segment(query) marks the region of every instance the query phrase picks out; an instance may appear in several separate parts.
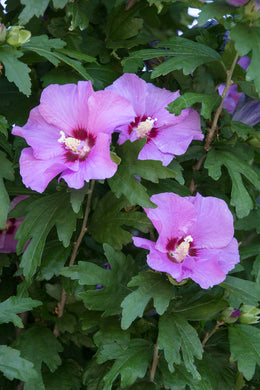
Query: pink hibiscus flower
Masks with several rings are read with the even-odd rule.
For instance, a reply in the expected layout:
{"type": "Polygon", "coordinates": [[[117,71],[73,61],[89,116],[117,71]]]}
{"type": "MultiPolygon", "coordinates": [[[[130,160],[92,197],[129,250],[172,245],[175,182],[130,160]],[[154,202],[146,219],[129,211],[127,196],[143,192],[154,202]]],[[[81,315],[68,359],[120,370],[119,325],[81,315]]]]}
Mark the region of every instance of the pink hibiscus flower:
{"type": "MultiPolygon", "coordinates": [[[[16,246],[18,241],[15,239],[15,235],[20,225],[24,218],[24,217],[18,219],[12,218],[7,219],[4,229],[0,230],[0,253],[11,253],[16,252],[16,246]]],[[[11,205],[10,211],[21,201],[27,198],[27,196],[17,196],[12,200],[11,205]]]]}
{"type": "Polygon", "coordinates": [[[20,170],[24,185],[39,192],[43,192],[50,181],[58,174],[62,172],[61,177],[67,182],[68,186],[77,189],[83,186],[84,182],[93,179],[103,179],[112,177],[117,169],[117,165],[110,159],[110,148],[111,134],[115,128],[132,120],[134,116],[133,109],[127,100],[110,91],[102,91],[94,92],[90,81],[76,84],[52,85],[43,90],[40,101],[40,105],[34,108],[31,112],[27,123],[22,127],[15,126],[12,133],[19,136],[24,137],[30,147],[23,150],[20,159],[20,170]]]}
{"type": "Polygon", "coordinates": [[[129,139],[131,142],[144,137],[148,140],[140,152],[138,158],[142,160],[150,159],[155,160],[161,160],[165,167],[171,162],[175,155],[180,155],[185,153],[189,145],[193,139],[202,140],[204,136],[201,131],[199,114],[194,110],[189,108],[182,111],[180,115],[176,116],[168,112],[165,107],[180,96],[178,92],[174,92],[156,87],[153,84],[147,83],[134,74],[124,74],[105,90],[113,91],[126,98],[132,103],[135,113],[135,119],[127,124],[116,128],[119,133],[119,145],[129,139]]]}
{"type": "Polygon", "coordinates": [[[200,285],[202,288],[206,289],[220,283],[225,279],[226,275],[239,261],[238,243],[234,237],[233,218],[231,213],[226,204],[223,200],[212,197],[203,197],[199,194],[194,197],[188,197],[184,198],[172,193],[164,193],[153,195],[150,200],[159,206],[155,209],[145,209],[147,215],[153,223],[158,232],[159,236],[155,243],[147,239],[137,237],[133,237],[134,244],[139,247],[147,249],[150,251],[147,258],[147,262],[150,267],[155,270],[168,273],[171,277],[179,282],[186,278],[190,278],[200,285]]]}

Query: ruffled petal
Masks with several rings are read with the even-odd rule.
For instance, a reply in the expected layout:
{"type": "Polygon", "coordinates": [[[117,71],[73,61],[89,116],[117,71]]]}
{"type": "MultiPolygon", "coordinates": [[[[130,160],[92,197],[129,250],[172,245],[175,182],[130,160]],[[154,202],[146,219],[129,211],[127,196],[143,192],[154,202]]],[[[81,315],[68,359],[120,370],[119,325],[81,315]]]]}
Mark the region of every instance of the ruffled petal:
{"type": "Polygon", "coordinates": [[[160,194],[156,194],[151,197],[152,202],[158,205],[158,207],[154,209],[145,209],[148,217],[153,223],[159,234],[159,237],[156,244],[156,248],[162,252],[167,252],[166,246],[171,239],[184,237],[188,235],[192,226],[196,221],[196,215],[197,215],[195,207],[186,199],[172,193],[162,193],[160,194]]]}
{"type": "Polygon", "coordinates": [[[223,200],[213,197],[202,197],[198,192],[196,197],[189,197],[185,199],[189,200],[194,205],[197,211],[197,220],[190,231],[197,248],[222,248],[227,246],[232,239],[234,234],[233,219],[232,215],[227,205],[223,200]]]}
{"type": "Polygon", "coordinates": [[[161,152],[155,144],[154,145],[153,139],[150,139],[144,146],[141,150],[138,156],[138,159],[143,160],[156,160],[161,161],[164,166],[168,166],[174,157],[174,155],[173,154],[165,153],[161,152]]]}
{"type": "Polygon", "coordinates": [[[190,277],[194,281],[199,284],[202,289],[207,289],[224,281],[226,277],[226,273],[222,270],[218,262],[218,256],[213,254],[214,255],[210,258],[206,256],[205,260],[201,259],[197,261],[191,258],[185,259],[183,266],[183,274],[186,277],[190,277]]]}
{"type": "Polygon", "coordinates": [[[20,161],[20,173],[22,177],[24,183],[26,187],[30,187],[31,189],[36,191],[42,193],[52,179],[66,168],[61,162],[59,157],[51,159],[45,160],[39,160],[34,157],[32,148],[24,148],[21,154],[20,161]]]}
{"type": "Polygon", "coordinates": [[[147,264],[153,269],[157,271],[164,272],[170,274],[172,278],[176,279],[181,277],[181,264],[177,264],[170,261],[167,255],[167,254],[161,252],[156,249],[155,244],[155,243],[149,240],[137,237],[133,237],[134,244],[138,247],[139,247],[150,250],[150,252],[147,257],[147,264]]]}
{"type": "Polygon", "coordinates": [[[72,135],[72,130],[79,128],[86,128],[88,113],[87,106],[89,98],[94,92],[90,81],[78,82],[78,85],[72,84],[59,85],[55,84],[49,86],[43,90],[41,97],[41,101],[39,106],[39,110],[44,119],[50,124],[65,132],[68,135],[72,135]]]}
{"type": "Polygon", "coordinates": [[[189,145],[193,139],[202,140],[204,136],[201,131],[200,120],[199,114],[194,110],[189,110],[189,114],[185,118],[174,125],[170,125],[163,128],[159,128],[156,137],[153,138],[153,142],[161,152],[166,153],[170,153],[173,155],[180,155],[185,153],[189,145]]]}
{"type": "Polygon", "coordinates": [[[61,175],[59,179],[64,179],[67,183],[70,188],[80,189],[81,188],[84,186],[84,173],[82,169],[81,169],[76,172],[69,169],[66,169],[61,175]]]}
{"type": "Polygon", "coordinates": [[[111,133],[121,126],[129,123],[133,121],[135,117],[135,113],[131,104],[128,100],[122,97],[111,91],[105,90],[107,91],[98,91],[89,98],[88,103],[89,114],[87,127],[89,132],[93,134],[97,134],[98,132],[111,133]]]}
{"type": "Polygon", "coordinates": [[[129,74],[127,73],[117,79],[112,85],[106,88],[106,90],[114,91],[119,95],[128,99],[131,103],[133,107],[135,112],[135,116],[141,116],[145,114],[145,101],[147,86],[146,82],[138,77],[138,76],[134,74],[129,74]]]}
{"type": "Polygon", "coordinates": [[[63,154],[64,150],[62,146],[58,141],[60,137],[59,130],[55,127],[48,124],[41,115],[38,107],[31,110],[28,121],[23,127],[15,126],[12,131],[12,134],[24,137],[28,145],[32,147],[35,158],[40,159],[47,159],[55,157],[63,154]]]}
{"type": "Polygon", "coordinates": [[[147,87],[145,102],[145,113],[149,116],[156,117],[159,121],[160,115],[159,113],[161,109],[162,111],[162,115],[164,114],[163,113],[168,116],[174,116],[168,112],[165,108],[167,107],[169,103],[175,100],[180,96],[179,91],[173,92],[168,90],[164,88],[159,88],[148,82],[147,87]]]}

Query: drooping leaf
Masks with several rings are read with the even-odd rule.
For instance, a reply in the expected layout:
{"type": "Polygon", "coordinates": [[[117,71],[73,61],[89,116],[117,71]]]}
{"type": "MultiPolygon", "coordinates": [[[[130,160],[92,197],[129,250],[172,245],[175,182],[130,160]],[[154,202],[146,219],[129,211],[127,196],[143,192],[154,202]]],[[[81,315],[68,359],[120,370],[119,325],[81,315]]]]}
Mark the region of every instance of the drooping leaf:
{"type": "Polygon", "coordinates": [[[239,156],[238,156],[231,151],[211,149],[208,153],[205,162],[204,166],[208,169],[210,175],[214,180],[218,180],[222,176],[221,167],[223,165],[225,165],[232,181],[231,202],[232,205],[235,206],[237,215],[240,218],[247,216],[253,207],[253,202],[247,190],[244,185],[242,178],[242,175],[249,181],[257,188],[260,188],[260,177],[253,167],[250,166],[249,163],[239,156]]]}
{"type": "Polygon", "coordinates": [[[184,74],[187,75],[193,72],[200,65],[213,61],[217,61],[221,59],[220,55],[214,50],[203,44],[195,42],[185,38],[173,37],[166,41],[160,42],[160,47],[165,47],[167,50],[157,49],[152,49],[142,50],[132,53],[131,57],[136,58],[140,58],[144,60],[165,56],[170,57],[163,62],[163,63],[156,67],[152,73],[152,79],[169,73],[175,70],[182,69],[184,74]]]}
{"type": "Polygon", "coordinates": [[[24,298],[13,296],[0,303],[0,323],[6,323],[11,322],[16,326],[21,328],[25,327],[24,326],[21,319],[17,314],[22,312],[29,311],[35,307],[36,307],[42,304],[43,303],[37,300],[33,300],[30,298],[24,298]]]}
{"type": "Polygon", "coordinates": [[[108,192],[98,203],[90,221],[89,230],[94,239],[101,243],[108,243],[116,249],[121,249],[123,244],[124,245],[132,241],[132,234],[121,227],[123,226],[121,225],[130,226],[143,232],[147,233],[152,226],[150,221],[144,213],[131,208],[128,209],[129,201],[124,197],[117,199],[112,192],[108,192]]]}
{"type": "Polygon", "coordinates": [[[92,16],[93,11],[95,6],[95,2],[91,1],[79,0],[77,2],[69,3],[66,8],[66,14],[71,20],[70,30],[72,31],[76,29],[77,27],[81,30],[83,30],[87,28],[89,24],[89,21],[92,16]]]}
{"type": "Polygon", "coordinates": [[[4,152],[0,151],[0,167],[1,165],[0,174],[0,206],[1,204],[0,211],[0,229],[4,229],[7,218],[8,213],[10,206],[10,202],[9,197],[4,184],[4,179],[10,180],[14,180],[14,176],[12,164],[6,157],[6,155],[4,152]]]}
{"type": "Polygon", "coordinates": [[[30,19],[34,16],[38,17],[42,16],[47,8],[48,5],[50,0],[21,0],[21,4],[26,5],[19,16],[19,21],[20,25],[24,25],[27,24],[30,19]]]}
{"type": "Polygon", "coordinates": [[[166,313],[159,319],[159,349],[163,349],[166,361],[167,360],[170,371],[174,371],[174,363],[179,364],[183,361],[187,370],[190,372],[195,379],[200,379],[200,375],[196,368],[194,361],[195,357],[201,360],[203,351],[200,340],[196,331],[187,321],[184,317],[179,314],[170,314],[166,313]],[[180,349],[181,347],[182,354],[180,354],[180,349]]]}
{"type": "Polygon", "coordinates": [[[204,5],[199,15],[198,20],[198,25],[201,26],[205,24],[208,20],[214,18],[218,20],[224,18],[222,17],[229,14],[230,15],[235,9],[233,6],[225,2],[213,2],[215,3],[205,4],[204,5]]]}
{"type": "Polygon", "coordinates": [[[236,121],[232,121],[231,124],[231,129],[235,132],[236,132],[238,136],[242,138],[244,140],[246,140],[250,134],[255,132],[254,128],[244,123],[236,121]]]}
{"type": "Polygon", "coordinates": [[[93,263],[87,262],[79,262],[78,265],[65,268],[60,271],[61,274],[74,280],[78,280],[80,285],[98,285],[104,287],[101,288],[78,293],[79,296],[90,310],[95,310],[104,311],[103,315],[104,317],[120,313],[121,311],[120,304],[128,292],[127,284],[135,271],[135,266],[134,261],[130,255],[126,256],[121,252],[116,251],[110,246],[104,243],[105,254],[110,265],[111,269],[106,270],[93,263]]]}
{"type": "Polygon", "coordinates": [[[5,345],[0,345],[0,371],[2,371],[5,377],[7,377],[9,380],[18,379],[24,382],[26,382],[37,377],[38,375],[33,366],[33,363],[21,357],[20,356],[20,352],[12,348],[5,345]]]}
{"type": "Polygon", "coordinates": [[[47,373],[43,376],[45,388],[47,390],[56,390],[59,388],[63,390],[79,390],[81,387],[81,381],[82,369],[80,365],[74,360],[69,359],[65,361],[61,366],[57,368],[57,370],[52,373],[47,373]]]}
{"type": "Polygon", "coordinates": [[[174,297],[174,293],[173,286],[164,278],[162,274],[157,273],[148,271],[147,273],[143,271],[136,276],[132,278],[130,282],[128,283],[128,287],[139,286],[136,290],[126,296],[121,305],[123,309],[122,314],[122,320],[121,324],[123,329],[127,329],[131,324],[138,316],[142,317],[144,310],[151,298],[154,300],[154,306],[159,315],[163,314],[167,308],[171,299],[174,297]]]}
{"type": "Polygon", "coordinates": [[[73,69],[77,71],[81,76],[85,80],[91,80],[93,83],[93,80],[89,73],[85,70],[84,66],[82,65],[80,61],[76,60],[73,59],[68,56],[65,55],[60,52],[55,52],[55,56],[58,60],[62,61],[73,69]]]}
{"type": "Polygon", "coordinates": [[[16,344],[16,349],[18,349],[23,357],[34,363],[34,367],[39,372],[43,362],[46,364],[51,372],[54,372],[61,363],[61,359],[58,353],[62,352],[63,348],[60,343],[51,331],[51,330],[45,327],[39,325],[35,325],[28,329],[22,332],[16,344]]]}
{"type": "Polygon", "coordinates": [[[29,76],[30,68],[26,64],[18,59],[24,54],[20,51],[19,51],[12,47],[0,47],[0,62],[2,62],[4,66],[5,71],[5,75],[10,82],[14,82],[17,87],[18,87],[19,91],[26,95],[28,97],[31,92],[31,81],[29,76]]]}
{"type": "Polygon", "coordinates": [[[47,35],[39,35],[41,36],[37,36],[31,37],[30,41],[26,43],[23,45],[23,49],[26,49],[34,52],[43,57],[44,57],[54,65],[57,66],[60,62],[55,55],[55,52],[53,52],[53,49],[59,49],[63,48],[66,44],[65,42],[60,39],[49,39],[47,35]]]}
{"type": "Polygon", "coordinates": [[[187,92],[189,93],[185,93],[174,101],[169,104],[167,109],[170,113],[174,113],[175,115],[179,115],[183,109],[190,108],[193,104],[197,103],[201,103],[202,104],[201,111],[201,115],[206,119],[210,119],[211,117],[211,112],[215,109],[213,108],[218,106],[221,100],[220,96],[195,93],[191,93],[187,92]]]}
{"type": "Polygon", "coordinates": [[[235,295],[239,303],[242,303],[257,306],[258,302],[260,299],[260,287],[257,283],[250,281],[231,276],[227,276],[225,280],[221,285],[235,295]]]}
{"type": "Polygon", "coordinates": [[[44,196],[34,201],[29,205],[27,214],[17,232],[16,237],[19,240],[17,246],[17,252],[21,253],[26,243],[31,239],[29,244],[22,257],[21,264],[20,264],[26,280],[30,280],[36,272],[37,267],[40,263],[43,250],[47,236],[54,225],[56,225],[59,240],[61,241],[66,248],[69,245],[71,236],[76,227],[77,214],[74,213],[71,207],[68,193],[57,192],[51,195],[44,196]]]}
{"type": "Polygon", "coordinates": [[[235,48],[242,57],[252,51],[252,58],[249,66],[247,70],[246,78],[248,81],[253,80],[255,84],[256,90],[260,96],[260,77],[259,72],[260,50],[260,27],[256,27],[252,26],[248,27],[248,25],[239,23],[230,31],[230,38],[235,41],[235,48]]]}
{"type": "Polygon", "coordinates": [[[138,378],[143,378],[148,368],[148,364],[152,354],[151,343],[143,339],[131,339],[128,345],[125,345],[123,349],[120,345],[116,345],[115,343],[106,345],[102,348],[102,354],[98,354],[97,361],[99,364],[109,359],[116,359],[116,360],[112,367],[104,377],[104,386],[103,390],[110,390],[115,379],[121,374],[121,384],[122,388],[132,385],[136,380],[138,378]]]}
{"type": "Polygon", "coordinates": [[[68,2],[68,0],[52,0],[53,2],[54,7],[57,8],[64,8],[65,6],[68,2]]]}
{"type": "Polygon", "coordinates": [[[43,254],[43,260],[40,267],[39,271],[37,274],[37,280],[41,281],[42,280],[50,280],[54,276],[58,276],[60,270],[64,265],[68,258],[71,251],[70,247],[65,248],[58,240],[53,240],[46,243],[43,254]]]}
{"type": "Polygon", "coordinates": [[[255,327],[251,325],[242,324],[238,324],[228,328],[231,354],[232,359],[237,361],[239,371],[243,373],[244,377],[248,380],[252,379],[255,371],[256,364],[260,366],[260,329],[255,327]]]}
{"type": "Polygon", "coordinates": [[[159,179],[174,177],[176,176],[175,172],[166,167],[164,167],[160,161],[150,160],[138,160],[139,153],[145,143],[145,139],[141,139],[134,142],[127,141],[117,149],[117,153],[122,160],[115,175],[110,179],[108,179],[109,186],[119,199],[122,194],[128,199],[131,205],[139,204],[141,207],[154,208],[155,206],[150,200],[145,187],[133,176],[136,175],[148,180],[157,183],[159,179]]]}
{"type": "Polygon", "coordinates": [[[259,207],[256,209],[252,210],[250,214],[242,219],[236,221],[235,224],[235,229],[238,230],[243,230],[247,231],[249,230],[256,229],[257,233],[260,233],[260,207],[259,207]]]}

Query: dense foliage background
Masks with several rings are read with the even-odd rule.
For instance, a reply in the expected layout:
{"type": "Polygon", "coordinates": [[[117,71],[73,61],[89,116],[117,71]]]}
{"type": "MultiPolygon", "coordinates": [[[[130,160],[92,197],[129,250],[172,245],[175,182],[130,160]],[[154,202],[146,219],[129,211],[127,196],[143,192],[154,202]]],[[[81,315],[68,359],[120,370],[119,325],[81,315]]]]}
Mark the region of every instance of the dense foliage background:
{"type": "MultiPolygon", "coordinates": [[[[6,0],[6,9],[0,6],[0,174],[0,228],[4,229],[7,218],[25,217],[16,236],[19,240],[16,253],[0,253],[1,282],[0,287],[0,383],[0,389],[51,390],[110,390],[153,390],[162,389],[221,390],[260,389],[260,334],[257,305],[260,298],[260,261],[259,248],[260,211],[258,198],[260,186],[259,165],[260,129],[259,124],[260,64],[260,15],[257,2],[250,1],[241,7],[235,7],[223,1],[205,3],[195,0],[138,0],[6,0]],[[192,107],[200,113],[204,141],[193,141],[186,153],[177,157],[166,169],[160,162],[136,160],[144,140],[118,145],[113,137],[112,147],[119,168],[112,179],[87,183],[81,190],[70,189],[65,182],[54,179],[41,195],[25,187],[19,172],[19,156],[26,143],[24,139],[11,134],[12,125],[25,125],[32,108],[38,105],[42,89],[51,84],[76,83],[80,80],[91,80],[95,90],[103,89],[124,73],[135,73],[147,82],[172,91],[180,90],[181,97],[169,105],[169,110],[178,116],[183,108],[192,107]],[[214,196],[226,201],[234,217],[235,235],[239,243],[241,261],[221,285],[205,290],[192,281],[173,285],[166,274],[153,271],[146,264],[146,251],[132,245],[132,234],[153,239],[155,230],[141,207],[151,207],[150,195],[163,192],[173,192],[184,197],[197,192],[204,196],[214,196]],[[231,87],[232,81],[247,98],[237,109],[236,121],[222,105],[224,98],[219,95],[218,88],[221,84],[231,87]],[[8,216],[11,200],[18,195],[28,195],[8,216]],[[245,54],[252,59],[247,72],[236,62],[245,54]],[[197,24],[190,28],[194,18],[188,14],[189,7],[201,9],[197,24]],[[240,309],[244,316],[230,318],[233,309],[240,309]],[[22,252],[29,239],[31,244],[22,252]]],[[[220,215],[219,230],[223,226],[220,215]]]]}

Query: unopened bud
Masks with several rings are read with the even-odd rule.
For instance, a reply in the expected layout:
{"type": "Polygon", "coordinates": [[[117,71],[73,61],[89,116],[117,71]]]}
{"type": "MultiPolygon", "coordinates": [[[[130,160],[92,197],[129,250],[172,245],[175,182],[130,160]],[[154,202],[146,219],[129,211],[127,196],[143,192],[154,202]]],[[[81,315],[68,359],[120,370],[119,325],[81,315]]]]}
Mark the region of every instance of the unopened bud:
{"type": "Polygon", "coordinates": [[[239,317],[240,323],[245,324],[251,324],[258,323],[260,319],[260,309],[256,308],[255,306],[249,305],[243,305],[241,308],[242,315],[239,317]]]}
{"type": "Polygon", "coordinates": [[[5,26],[3,25],[5,24],[0,24],[0,44],[4,42],[6,38],[7,31],[5,26]]]}
{"type": "Polygon", "coordinates": [[[230,324],[236,322],[239,318],[240,320],[241,312],[239,309],[235,309],[231,307],[229,307],[225,309],[221,312],[221,317],[220,317],[225,323],[229,323],[230,324]]]}
{"type": "Polygon", "coordinates": [[[23,26],[12,26],[7,32],[7,42],[9,45],[14,47],[18,47],[27,42],[28,42],[31,36],[31,32],[27,30],[23,29],[23,26]]]}

